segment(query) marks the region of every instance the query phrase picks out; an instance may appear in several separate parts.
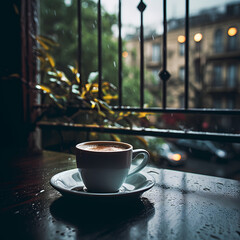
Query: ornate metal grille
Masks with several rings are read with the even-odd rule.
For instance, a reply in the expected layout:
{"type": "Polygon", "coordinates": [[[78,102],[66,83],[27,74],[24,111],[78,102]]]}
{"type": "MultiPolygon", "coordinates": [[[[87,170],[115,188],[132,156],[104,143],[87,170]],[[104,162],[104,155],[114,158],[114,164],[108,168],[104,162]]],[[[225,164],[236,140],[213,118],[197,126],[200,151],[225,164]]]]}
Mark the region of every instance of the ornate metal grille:
{"type": "MultiPolygon", "coordinates": [[[[122,12],[122,1],[119,0],[118,23],[118,62],[119,60],[118,67],[118,106],[114,106],[113,109],[117,111],[131,111],[161,113],[177,113],[192,114],[236,116],[240,116],[240,110],[224,109],[205,109],[189,108],[189,0],[185,0],[185,38],[186,36],[185,45],[185,70],[184,93],[184,108],[180,109],[167,109],[167,83],[171,75],[168,71],[167,64],[167,0],[163,0],[163,39],[162,52],[163,64],[162,68],[159,72],[159,77],[162,82],[162,108],[145,108],[144,105],[144,24],[143,26],[144,11],[147,6],[142,0],[139,3],[137,7],[140,14],[140,95],[139,107],[131,107],[123,106],[122,101],[123,90],[122,89],[122,12]]],[[[149,129],[145,128],[139,129],[131,129],[109,128],[85,126],[78,124],[52,123],[42,123],[38,124],[42,127],[52,127],[64,129],[65,128],[69,129],[76,128],[83,131],[87,131],[106,132],[139,135],[148,135],[161,137],[178,138],[184,138],[208,140],[236,142],[240,142],[240,134],[231,134],[207,132],[186,131],[182,130],[158,129],[149,129]]],[[[102,99],[102,91],[101,87],[102,79],[102,46],[101,5],[101,0],[98,0],[98,62],[99,84],[99,98],[102,99]]],[[[81,0],[78,0],[78,8],[77,12],[78,16],[78,60],[79,72],[81,76],[82,60],[81,58],[82,54],[82,31],[81,0]]]]}

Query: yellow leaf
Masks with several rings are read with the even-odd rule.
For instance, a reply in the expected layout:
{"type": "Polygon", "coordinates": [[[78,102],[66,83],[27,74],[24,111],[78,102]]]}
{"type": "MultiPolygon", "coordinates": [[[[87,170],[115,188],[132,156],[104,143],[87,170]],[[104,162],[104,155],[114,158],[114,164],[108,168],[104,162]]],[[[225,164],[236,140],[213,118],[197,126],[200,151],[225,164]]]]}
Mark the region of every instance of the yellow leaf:
{"type": "Polygon", "coordinates": [[[86,90],[89,91],[92,85],[93,84],[85,84],[86,90]]]}
{"type": "Polygon", "coordinates": [[[125,112],[127,113],[121,112],[120,112],[118,116],[117,121],[121,120],[125,117],[129,116],[131,113],[132,112],[125,112]]]}
{"type": "Polygon", "coordinates": [[[59,71],[57,71],[57,73],[60,78],[60,80],[66,82],[70,87],[71,85],[71,83],[63,72],[59,71]]]}
{"type": "Polygon", "coordinates": [[[40,61],[40,62],[44,63],[45,62],[45,58],[41,56],[37,56],[37,57],[40,61]]]}
{"type": "Polygon", "coordinates": [[[46,50],[49,50],[49,46],[47,45],[41,40],[37,37],[36,38],[36,39],[41,46],[46,50]]]}
{"type": "Polygon", "coordinates": [[[41,41],[46,43],[47,44],[48,44],[52,46],[59,46],[59,43],[58,43],[52,39],[51,38],[40,35],[39,34],[36,38],[36,40],[41,40],[41,41]]]}
{"type": "Polygon", "coordinates": [[[94,93],[98,93],[98,89],[92,89],[92,91],[90,92],[94,93]]]}
{"type": "Polygon", "coordinates": [[[110,86],[109,82],[103,82],[102,84],[103,88],[105,86],[110,86]]]}
{"type": "Polygon", "coordinates": [[[118,99],[118,95],[114,95],[114,96],[109,94],[104,96],[103,97],[104,100],[109,100],[118,99]]]}
{"type": "Polygon", "coordinates": [[[115,113],[106,103],[101,100],[98,100],[99,104],[104,108],[111,114],[115,114],[115,113]]]}
{"type": "Polygon", "coordinates": [[[140,136],[136,136],[137,139],[141,142],[147,147],[148,147],[148,143],[144,138],[140,136]]]}
{"type": "Polygon", "coordinates": [[[96,138],[98,135],[96,132],[90,132],[91,137],[96,138]]]}
{"type": "Polygon", "coordinates": [[[68,65],[69,69],[71,70],[73,74],[77,74],[78,72],[78,70],[72,66],[70,65],[68,65]]]}
{"type": "Polygon", "coordinates": [[[106,115],[100,110],[98,110],[98,114],[104,117],[106,117],[106,115]]]}
{"type": "Polygon", "coordinates": [[[60,78],[62,78],[64,73],[60,71],[57,71],[57,76],[60,78]]]}
{"type": "Polygon", "coordinates": [[[132,112],[127,112],[122,115],[125,117],[126,117],[130,115],[131,113],[132,112]]]}
{"type": "Polygon", "coordinates": [[[49,96],[52,100],[53,99],[54,102],[58,107],[63,109],[64,107],[58,102],[56,97],[52,94],[49,94],[49,96]]]}
{"type": "Polygon", "coordinates": [[[91,103],[91,107],[92,109],[95,108],[96,104],[94,101],[90,101],[91,103]]]}
{"type": "MultiPolygon", "coordinates": [[[[96,106],[98,110],[98,114],[104,117],[106,117],[105,113],[101,111],[99,104],[96,103],[96,106]]],[[[98,102],[99,102],[99,101],[98,100],[98,102]]]]}
{"type": "Polygon", "coordinates": [[[40,84],[39,84],[35,86],[37,87],[36,88],[41,90],[47,93],[51,93],[51,89],[50,88],[40,84]]]}
{"type": "Polygon", "coordinates": [[[55,66],[55,62],[53,58],[54,57],[52,57],[48,54],[46,54],[49,62],[52,68],[56,67],[55,66]]]}
{"type": "Polygon", "coordinates": [[[111,134],[111,136],[115,141],[120,142],[121,140],[117,135],[113,134],[111,134]]]}
{"type": "Polygon", "coordinates": [[[9,77],[21,78],[19,77],[21,76],[17,73],[13,73],[15,74],[11,74],[9,77]]]}
{"type": "Polygon", "coordinates": [[[78,73],[76,73],[76,79],[79,84],[80,82],[80,74],[78,73]]]}
{"type": "Polygon", "coordinates": [[[13,7],[16,14],[19,15],[19,11],[17,6],[15,5],[17,4],[13,4],[13,7]]]}
{"type": "Polygon", "coordinates": [[[119,121],[123,119],[123,117],[119,117],[115,120],[118,121],[119,121]]]}
{"type": "Polygon", "coordinates": [[[138,113],[137,115],[139,118],[143,118],[147,116],[148,115],[150,114],[146,112],[140,112],[142,113],[138,113]]]}

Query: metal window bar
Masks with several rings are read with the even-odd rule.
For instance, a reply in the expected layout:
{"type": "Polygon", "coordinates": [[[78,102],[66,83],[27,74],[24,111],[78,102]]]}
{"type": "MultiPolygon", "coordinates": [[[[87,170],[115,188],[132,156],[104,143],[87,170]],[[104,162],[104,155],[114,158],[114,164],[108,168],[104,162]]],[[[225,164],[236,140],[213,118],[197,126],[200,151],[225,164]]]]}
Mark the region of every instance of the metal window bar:
{"type": "Polygon", "coordinates": [[[77,9],[78,25],[78,61],[77,59],[78,65],[78,72],[81,80],[80,83],[80,88],[82,88],[83,84],[82,80],[83,80],[81,73],[82,73],[82,57],[81,59],[82,53],[82,36],[81,38],[82,34],[82,23],[81,19],[82,17],[81,8],[82,10],[81,4],[81,0],[77,0],[77,9]]]}
{"type": "Polygon", "coordinates": [[[141,0],[138,6],[138,8],[140,12],[140,108],[143,109],[144,105],[144,36],[143,19],[143,13],[146,7],[142,0],[141,0]]]}
{"type": "Polygon", "coordinates": [[[122,41],[122,19],[121,21],[122,9],[121,0],[119,0],[119,4],[118,21],[119,34],[118,39],[118,66],[119,64],[118,71],[118,97],[119,95],[118,102],[118,107],[121,108],[122,106],[122,75],[122,41]]]}
{"type": "MultiPolygon", "coordinates": [[[[167,70],[167,0],[163,0],[163,26],[164,30],[163,35],[163,69],[159,72],[159,76],[162,81],[162,108],[144,108],[144,37],[143,14],[146,7],[146,4],[141,0],[137,7],[140,12],[140,78],[140,107],[128,107],[122,105],[122,50],[121,19],[122,11],[121,0],[119,0],[118,25],[119,26],[118,51],[119,66],[118,73],[119,91],[118,89],[119,97],[118,106],[111,107],[116,111],[129,111],[140,112],[163,113],[173,113],[195,114],[240,116],[240,110],[220,109],[201,109],[189,108],[188,104],[189,96],[189,18],[189,0],[185,0],[185,35],[186,39],[185,44],[185,60],[184,107],[183,109],[173,109],[167,108],[167,97],[166,93],[167,87],[167,81],[170,77],[170,74],[167,70]]],[[[144,128],[140,129],[130,128],[132,129],[108,128],[78,124],[56,123],[50,123],[42,122],[38,125],[44,128],[51,127],[66,129],[72,129],[72,128],[84,131],[90,131],[110,133],[118,133],[122,134],[152,136],[174,138],[196,139],[217,141],[240,142],[240,134],[204,132],[164,129],[150,129],[144,128]]],[[[101,13],[101,0],[98,0],[98,56],[99,86],[99,98],[102,98],[102,90],[101,86],[102,82],[102,44],[101,13]]],[[[81,25],[81,0],[77,0],[79,1],[78,17],[79,25],[81,25]]],[[[81,50],[81,27],[79,26],[78,30],[79,38],[78,42],[80,52],[81,50]]],[[[79,53],[78,61],[80,71],[81,73],[81,54],[79,53]]]]}
{"type": "Polygon", "coordinates": [[[185,11],[185,36],[186,40],[185,43],[185,102],[184,100],[185,105],[185,109],[188,109],[189,90],[189,0],[186,0],[185,11]]]}
{"type": "Polygon", "coordinates": [[[101,9],[101,0],[98,0],[98,74],[99,72],[98,83],[99,87],[97,88],[99,89],[98,94],[99,99],[102,99],[102,26],[101,9]]]}
{"type": "Polygon", "coordinates": [[[162,80],[162,105],[163,109],[166,109],[166,91],[167,91],[166,87],[166,83],[167,79],[164,78],[166,72],[167,68],[167,17],[166,0],[164,0],[163,3],[163,26],[164,30],[163,35],[163,69],[162,73],[164,74],[162,77],[160,74],[160,76],[162,80]]]}

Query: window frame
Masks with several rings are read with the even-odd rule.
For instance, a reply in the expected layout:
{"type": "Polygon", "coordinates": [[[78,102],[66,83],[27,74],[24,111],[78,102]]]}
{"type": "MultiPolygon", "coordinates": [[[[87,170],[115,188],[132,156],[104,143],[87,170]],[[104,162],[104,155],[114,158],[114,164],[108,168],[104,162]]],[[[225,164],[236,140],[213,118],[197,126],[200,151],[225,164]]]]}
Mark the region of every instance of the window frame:
{"type": "MultiPolygon", "coordinates": [[[[167,40],[167,19],[166,14],[167,4],[167,0],[163,0],[163,12],[164,17],[163,26],[164,26],[163,37],[162,53],[163,57],[163,65],[159,75],[163,84],[162,85],[162,89],[163,107],[158,109],[154,108],[145,108],[143,104],[144,94],[144,47],[143,22],[143,18],[144,8],[138,7],[141,16],[140,31],[140,47],[141,51],[140,68],[140,88],[141,92],[140,97],[140,107],[132,108],[127,107],[123,107],[119,102],[119,106],[114,106],[113,109],[117,111],[131,111],[161,113],[173,113],[196,114],[196,113],[206,115],[204,114],[223,115],[240,115],[240,111],[238,110],[233,111],[228,109],[193,109],[188,107],[189,93],[189,80],[188,82],[189,74],[189,0],[185,1],[186,14],[185,17],[185,32],[186,40],[184,44],[185,67],[184,86],[185,90],[184,101],[184,109],[170,109],[166,108],[166,91],[166,81],[170,78],[171,74],[168,73],[167,68],[167,40]]],[[[202,133],[177,130],[169,130],[161,129],[151,130],[145,129],[144,132],[140,132],[137,130],[132,129],[127,132],[128,134],[147,135],[163,137],[186,138],[195,138],[203,140],[220,140],[235,141],[240,142],[240,134],[235,134],[209,133],[202,133]]],[[[59,123],[58,127],[69,128],[80,128],[87,131],[99,131],[99,127],[90,128],[87,126],[82,126],[75,124],[68,125],[60,124],[59,123]]],[[[101,131],[126,133],[126,130],[127,129],[116,129],[102,128],[101,126],[101,131]]],[[[98,5],[98,20],[101,19],[101,5],[99,0],[98,5]]],[[[119,12],[119,32],[121,32],[121,15],[119,12]]],[[[99,23],[98,28],[98,36],[101,36],[101,26],[99,23]]],[[[119,44],[121,45],[122,40],[121,38],[121,34],[119,34],[119,44]]],[[[50,126],[54,126],[54,124],[46,123],[50,126]]],[[[43,123],[38,126],[47,126],[43,123]]],[[[99,53],[98,58],[101,59],[101,55],[99,53]]],[[[119,76],[123,76],[121,72],[119,72],[119,76]]],[[[79,20],[80,25],[82,20],[79,20]]],[[[121,51],[120,50],[119,55],[120,57],[121,51]]],[[[100,98],[101,96],[101,90],[100,92],[100,98]]],[[[81,46],[78,47],[81,49],[81,46]]],[[[101,72],[101,69],[98,70],[101,72]]],[[[121,88],[119,91],[121,92],[121,88]]],[[[101,77],[100,80],[101,83],[101,77]]]]}

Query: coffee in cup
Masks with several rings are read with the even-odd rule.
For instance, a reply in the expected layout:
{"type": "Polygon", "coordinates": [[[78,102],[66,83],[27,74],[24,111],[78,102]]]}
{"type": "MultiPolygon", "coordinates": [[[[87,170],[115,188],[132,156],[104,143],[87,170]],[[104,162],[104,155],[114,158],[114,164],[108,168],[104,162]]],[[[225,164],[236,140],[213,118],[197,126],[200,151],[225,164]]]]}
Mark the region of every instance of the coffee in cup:
{"type": "Polygon", "coordinates": [[[90,142],[84,142],[76,145],[76,161],[78,169],[84,184],[89,192],[117,192],[125,181],[126,177],[131,175],[143,169],[147,164],[149,160],[149,153],[143,149],[139,149],[133,150],[132,145],[123,142],[105,141],[92,141],[90,142]],[[131,164],[133,159],[134,159],[139,155],[144,155],[140,164],[130,171],[131,164]]]}

